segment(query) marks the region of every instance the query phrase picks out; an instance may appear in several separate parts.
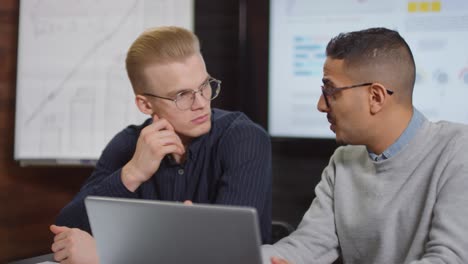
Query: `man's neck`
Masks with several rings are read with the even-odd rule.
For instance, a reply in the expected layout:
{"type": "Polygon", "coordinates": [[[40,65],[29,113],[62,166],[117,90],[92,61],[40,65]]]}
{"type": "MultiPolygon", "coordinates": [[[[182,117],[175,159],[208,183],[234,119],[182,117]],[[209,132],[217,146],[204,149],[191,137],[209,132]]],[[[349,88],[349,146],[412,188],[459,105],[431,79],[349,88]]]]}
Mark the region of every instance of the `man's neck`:
{"type": "Polygon", "coordinates": [[[396,110],[392,110],[392,113],[386,113],[384,119],[379,120],[377,125],[378,129],[374,130],[375,133],[369,144],[367,144],[367,149],[375,154],[380,155],[395,142],[396,142],[408,126],[410,122],[413,115],[413,108],[409,109],[399,108],[396,110]]]}

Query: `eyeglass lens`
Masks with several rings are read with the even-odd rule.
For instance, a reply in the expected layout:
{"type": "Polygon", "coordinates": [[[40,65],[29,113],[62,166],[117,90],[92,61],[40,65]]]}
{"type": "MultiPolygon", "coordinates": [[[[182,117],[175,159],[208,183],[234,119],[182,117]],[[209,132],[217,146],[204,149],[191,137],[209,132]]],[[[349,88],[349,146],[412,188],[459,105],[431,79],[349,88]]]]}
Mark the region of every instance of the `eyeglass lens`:
{"type": "Polygon", "coordinates": [[[179,109],[183,110],[187,109],[191,107],[195,99],[195,94],[199,92],[201,96],[207,100],[212,100],[218,96],[220,89],[220,82],[214,79],[210,79],[203,85],[202,85],[198,91],[186,91],[178,94],[176,98],[176,104],[179,109]]]}

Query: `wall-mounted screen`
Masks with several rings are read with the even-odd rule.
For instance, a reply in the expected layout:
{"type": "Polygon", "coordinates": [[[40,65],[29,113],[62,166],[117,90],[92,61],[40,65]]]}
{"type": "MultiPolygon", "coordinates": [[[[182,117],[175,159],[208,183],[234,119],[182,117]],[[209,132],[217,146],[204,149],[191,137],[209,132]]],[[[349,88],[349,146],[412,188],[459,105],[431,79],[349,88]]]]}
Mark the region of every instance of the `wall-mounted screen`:
{"type": "Polygon", "coordinates": [[[447,0],[425,1],[399,0],[394,1],[380,0],[335,0],[321,1],[299,0],[270,0],[269,112],[269,132],[277,137],[329,138],[335,136],[330,130],[325,114],[318,112],[316,105],[321,93],[322,66],[325,59],[325,47],[330,39],[340,33],[372,27],[385,27],[397,30],[406,39],[412,50],[416,61],[417,72],[414,96],[414,104],[430,121],[447,120],[464,123],[468,123],[468,0],[447,0]]]}

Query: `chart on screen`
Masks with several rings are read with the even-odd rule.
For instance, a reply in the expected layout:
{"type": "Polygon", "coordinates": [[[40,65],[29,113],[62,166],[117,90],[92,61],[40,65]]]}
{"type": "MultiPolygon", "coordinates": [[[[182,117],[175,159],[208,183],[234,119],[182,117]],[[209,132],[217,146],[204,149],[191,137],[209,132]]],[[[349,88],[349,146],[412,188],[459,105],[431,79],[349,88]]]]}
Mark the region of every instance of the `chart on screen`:
{"type": "Polygon", "coordinates": [[[468,45],[468,2],[461,0],[447,0],[425,1],[403,0],[390,1],[382,0],[336,0],[320,1],[298,0],[293,1],[283,0],[271,0],[270,5],[269,115],[269,131],[273,136],[282,137],[327,138],[334,137],[324,114],[317,111],[316,106],[321,93],[322,77],[322,67],[325,60],[325,47],[330,39],[340,33],[372,27],[385,27],[399,31],[409,44],[413,52],[417,66],[414,96],[414,104],[430,121],[447,120],[464,123],[468,123],[468,108],[466,102],[468,95],[468,54],[465,49],[468,45]]]}

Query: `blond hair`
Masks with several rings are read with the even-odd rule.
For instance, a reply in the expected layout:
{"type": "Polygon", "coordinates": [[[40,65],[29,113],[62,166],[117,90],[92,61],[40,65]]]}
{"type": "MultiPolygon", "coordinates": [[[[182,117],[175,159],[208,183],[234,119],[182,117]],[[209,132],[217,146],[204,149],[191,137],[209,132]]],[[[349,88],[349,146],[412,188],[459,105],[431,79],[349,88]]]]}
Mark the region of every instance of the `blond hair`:
{"type": "Polygon", "coordinates": [[[126,70],[135,94],[140,93],[147,89],[144,74],[144,68],[151,64],[161,64],[184,60],[190,56],[200,52],[200,45],[197,36],[187,29],[171,26],[151,28],[143,32],[133,43],[128,50],[126,60],[126,70]]]}

